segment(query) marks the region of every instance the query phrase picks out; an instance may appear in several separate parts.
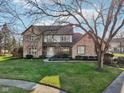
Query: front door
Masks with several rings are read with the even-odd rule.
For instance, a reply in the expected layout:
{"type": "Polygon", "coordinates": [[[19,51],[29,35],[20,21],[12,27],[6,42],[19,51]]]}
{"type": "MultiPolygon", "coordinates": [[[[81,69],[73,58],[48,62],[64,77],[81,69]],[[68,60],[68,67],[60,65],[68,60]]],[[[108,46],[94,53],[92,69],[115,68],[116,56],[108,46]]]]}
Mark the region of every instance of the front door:
{"type": "Polygon", "coordinates": [[[46,57],[51,57],[55,55],[55,48],[53,47],[49,47],[48,46],[47,51],[46,57]]]}

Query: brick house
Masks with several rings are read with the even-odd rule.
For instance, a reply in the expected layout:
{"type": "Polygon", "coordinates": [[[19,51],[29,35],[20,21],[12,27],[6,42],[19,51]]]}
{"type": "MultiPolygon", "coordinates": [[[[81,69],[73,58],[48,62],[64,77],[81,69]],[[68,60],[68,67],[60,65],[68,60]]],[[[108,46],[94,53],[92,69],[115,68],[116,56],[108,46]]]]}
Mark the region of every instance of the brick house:
{"type": "Polygon", "coordinates": [[[28,54],[30,54],[34,56],[34,57],[38,57],[42,55],[46,55],[44,56],[49,57],[59,54],[68,54],[73,58],[78,55],[87,56],[96,56],[93,40],[92,39],[87,33],[83,35],[79,33],[74,33],[73,31],[73,27],[72,25],[56,26],[34,26],[32,25],[22,33],[23,37],[23,57],[24,57],[28,54]]]}
{"type": "Polygon", "coordinates": [[[116,53],[124,53],[124,38],[123,37],[121,38],[113,38],[110,43],[110,45],[109,52],[116,53]]]}
{"type": "Polygon", "coordinates": [[[85,56],[96,56],[95,50],[95,46],[93,41],[91,37],[86,33],[80,37],[79,40],[74,43],[72,47],[72,58],[74,58],[78,55],[85,56]]]}

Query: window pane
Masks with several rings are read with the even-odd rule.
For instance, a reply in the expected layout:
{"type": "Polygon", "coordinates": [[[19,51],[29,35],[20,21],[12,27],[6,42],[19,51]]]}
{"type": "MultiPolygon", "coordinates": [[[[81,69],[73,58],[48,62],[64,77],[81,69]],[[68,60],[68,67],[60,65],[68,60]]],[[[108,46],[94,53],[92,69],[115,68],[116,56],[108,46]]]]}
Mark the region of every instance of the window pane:
{"type": "Polygon", "coordinates": [[[78,54],[84,54],[85,50],[85,47],[83,46],[78,46],[78,54]]]}

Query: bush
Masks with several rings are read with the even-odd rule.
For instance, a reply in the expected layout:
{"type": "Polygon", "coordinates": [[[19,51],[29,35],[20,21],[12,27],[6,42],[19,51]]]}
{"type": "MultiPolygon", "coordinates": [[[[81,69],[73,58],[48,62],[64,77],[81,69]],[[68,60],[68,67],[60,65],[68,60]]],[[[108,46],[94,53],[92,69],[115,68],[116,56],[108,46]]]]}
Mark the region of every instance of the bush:
{"type": "Polygon", "coordinates": [[[82,60],[83,58],[83,56],[76,56],[75,59],[78,60],[82,60]]]}
{"type": "Polygon", "coordinates": [[[124,57],[118,57],[117,62],[117,63],[124,64],[124,57]]]}
{"type": "Polygon", "coordinates": [[[44,55],[40,55],[39,58],[44,59],[46,58],[44,55]]]}
{"type": "Polygon", "coordinates": [[[88,60],[93,61],[99,60],[98,59],[98,57],[96,56],[90,56],[89,55],[88,60]]]}
{"type": "Polygon", "coordinates": [[[13,56],[14,57],[19,58],[23,58],[23,47],[18,47],[20,48],[14,48],[12,52],[11,52],[13,56]]]}
{"type": "Polygon", "coordinates": [[[62,56],[61,54],[62,58],[69,58],[69,54],[62,54],[62,56]]]}
{"type": "Polygon", "coordinates": [[[28,59],[32,59],[33,57],[33,55],[28,55],[30,54],[26,55],[27,60],[28,59]]]}
{"type": "Polygon", "coordinates": [[[52,57],[59,58],[69,58],[70,57],[69,54],[59,54],[52,57]]]}
{"type": "Polygon", "coordinates": [[[23,58],[23,47],[19,47],[18,50],[18,56],[19,58],[23,58]]]}
{"type": "Polygon", "coordinates": [[[107,54],[104,54],[104,56],[114,57],[114,55],[109,53],[105,53],[107,54]]]}
{"type": "Polygon", "coordinates": [[[71,59],[71,57],[67,54],[58,54],[60,55],[56,55],[48,59],[51,61],[66,61],[71,59]]]}
{"type": "Polygon", "coordinates": [[[97,60],[97,56],[76,56],[76,58],[74,59],[79,60],[83,60],[96,61],[97,60]]]}

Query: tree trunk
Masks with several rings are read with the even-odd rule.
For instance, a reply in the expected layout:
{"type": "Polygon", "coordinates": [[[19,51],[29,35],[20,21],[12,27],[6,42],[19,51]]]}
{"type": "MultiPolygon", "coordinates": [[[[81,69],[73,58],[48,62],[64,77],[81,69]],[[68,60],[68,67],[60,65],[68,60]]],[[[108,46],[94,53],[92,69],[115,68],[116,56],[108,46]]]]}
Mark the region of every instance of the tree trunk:
{"type": "Polygon", "coordinates": [[[0,57],[2,54],[1,48],[0,47],[0,57]]]}
{"type": "Polygon", "coordinates": [[[104,53],[100,52],[97,54],[98,58],[98,66],[97,70],[101,71],[102,70],[103,70],[104,56],[104,53]]]}

